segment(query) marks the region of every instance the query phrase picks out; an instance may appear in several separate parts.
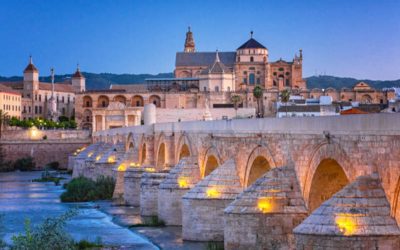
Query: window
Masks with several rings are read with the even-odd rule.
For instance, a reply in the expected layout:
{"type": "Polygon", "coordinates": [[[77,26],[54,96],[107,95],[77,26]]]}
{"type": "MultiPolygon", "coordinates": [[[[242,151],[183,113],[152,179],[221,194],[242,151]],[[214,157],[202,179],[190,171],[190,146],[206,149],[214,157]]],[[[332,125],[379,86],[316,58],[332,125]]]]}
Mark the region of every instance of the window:
{"type": "Polygon", "coordinates": [[[29,105],[28,110],[30,114],[31,112],[31,107],[29,105]]]}
{"type": "Polygon", "coordinates": [[[231,88],[229,87],[227,87],[227,91],[230,92],[231,90],[231,88]]]}
{"type": "Polygon", "coordinates": [[[48,98],[46,94],[45,96],[45,102],[49,101],[48,100],[48,98]]]}
{"type": "Polygon", "coordinates": [[[252,55],[250,58],[250,62],[254,62],[254,59],[252,55]]]}
{"type": "Polygon", "coordinates": [[[59,101],[59,96],[57,94],[56,100],[58,104],[59,101]]]}
{"type": "Polygon", "coordinates": [[[35,99],[34,97],[35,101],[37,101],[37,97],[38,97],[36,93],[35,95],[35,99]]]}
{"type": "Polygon", "coordinates": [[[273,82],[273,86],[277,86],[277,84],[275,80],[273,82]]]}
{"type": "Polygon", "coordinates": [[[39,113],[42,114],[42,106],[39,106],[39,113]]]}
{"type": "Polygon", "coordinates": [[[280,71],[284,71],[284,68],[280,67],[282,68],[277,69],[280,71]]]}
{"type": "Polygon", "coordinates": [[[90,117],[88,116],[86,116],[86,121],[89,122],[90,122],[90,117]]]}
{"type": "Polygon", "coordinates": [[[247,78],[245,76],[243,79],[243,83],[246,84],[247,84],[247,78]]]}
{"type": "Polygon", "coordinates": [[[38,108],[39,107],[35,106],[35,114],[38,114],[38,108]]]}
{"type": "Polygon", "coordinates": [[[255,83],[255,77],[254,73],[250,73],[249,76],[249,83],[250,85],[254,85],[255,83]]]}
{"type": "Polygon", "coordinates": [[[238,56],[237,59],[238,62],[240,62],[240,56],[238,56]]]}
{"type": "Polygon", "coordinates": [[[351,100],[353,99],[349,99],[349,102],[353,101],[351,100]]]}
{"type": "Polygon", "coordinates": [[[90,107],[90,101],[86,101],[86,107],[90,107]]]}
{"type": "Polygon", "coordinates": [[[383,104],[384,102],[384,100],[382,99],[380,99],[380,104],[383,104]]]}
{"type": "Polygon", "coordinates": [[[217,86],[215,86],[215,92],[219,92],[219,87],[217,86]]]}
{"type": "Polygon", "coordinates": [[[66,112],[65,108],[62,108],[62,113],[64,116],[66,112]]]}
{"type": "Polygon", "coordinates": [[[207,87],[204,87],[204,92],[208,91],[207,90],[207,87]]]}
{"type": "Polygon", "coordinates": [[[289,79],[286,79],[286,86],[290,86],[290,82],[289,79]]]}
{"type": "Polygon", "coordinates": [[[41,102],[41,95],[39,95],[39,102],[41,102]]]}
{"type": "Polygon", "coordinates": [[[247,75],[247,71],[244,71],[243,74],[246,75],[247,75]]]}
{"type": "Polygon", "coordinates": [[[136,106],[138,107],[141,106],[141,103],[138,99],[136,102],[136,106]]]}
{"type": "Polygon", "coordinates": [[[64,100],[65,102],[64,96],[62,96],[62,103],[64,103],[64,100]]]}
{"type": "Polygon", "coordinates": [[[103,99],[102,103],[102,107],[106,107],[106,103],[103,99]]]}
{"type": "Polygon", "coordinates": [[[256,80],[257,84],[261,84],[260,78],[257,78],[257,82],[256,80]]]}

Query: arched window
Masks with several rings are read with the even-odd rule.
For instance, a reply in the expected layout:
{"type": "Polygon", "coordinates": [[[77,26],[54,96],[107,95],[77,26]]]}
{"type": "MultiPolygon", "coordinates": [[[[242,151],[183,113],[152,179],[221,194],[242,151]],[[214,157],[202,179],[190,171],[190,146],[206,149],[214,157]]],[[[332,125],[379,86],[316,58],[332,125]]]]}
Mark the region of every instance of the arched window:
{"type": "Polygon", "coordinates": [[[250,58],[250,62],[254,62],[254,59],[252,55],[250,58]]]}
{"type": "Polygon", "coordinates": [[[249,76],[249,83],[250,85],[254,85],[255,83],[255,74],[254,73],[250,73],[249,76]]]}

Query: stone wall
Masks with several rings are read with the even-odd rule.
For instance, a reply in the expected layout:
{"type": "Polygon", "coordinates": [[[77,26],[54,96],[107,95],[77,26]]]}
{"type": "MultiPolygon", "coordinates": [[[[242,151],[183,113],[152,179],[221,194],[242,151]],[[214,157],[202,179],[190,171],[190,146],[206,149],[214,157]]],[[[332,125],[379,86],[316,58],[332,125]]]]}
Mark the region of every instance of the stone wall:
{"type": "Polygon", "coordinates": [[[42,168],[48,163],[56,161],[60,163],[60,168],[67,169],[68,165],[68,157],[74,153],[78,149],[88,145],[90,141],[86,140],[67,141],[59,140],[54,140],[52,141],[13,141],[15,142],[7,141],[3,141],[0,145],[2,148],[6,157],[6,160],[14,161],[20,158],[27,157],[33,157],[37,168],[42,168]]]}
{"type": "Polygon", "coordinates": [[[4,141],[27,140],[32,141],[30,140],[37,141],[43,140],[43,137],[46,136],[48,140],[74,140],[79,139],[90,138],[90,130],[45,130],[35,129],[35,132],[32,133],[33,129],[29,129],[15,128],[11,127],[6,130],[2,131],[2,135],[1,140],[4,141]]]}

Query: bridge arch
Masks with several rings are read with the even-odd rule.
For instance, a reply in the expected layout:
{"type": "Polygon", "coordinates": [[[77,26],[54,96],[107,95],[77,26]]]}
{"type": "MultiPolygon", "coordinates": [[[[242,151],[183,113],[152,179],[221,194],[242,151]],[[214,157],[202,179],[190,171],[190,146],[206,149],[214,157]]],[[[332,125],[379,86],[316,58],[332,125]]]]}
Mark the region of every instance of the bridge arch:
{"type": "Polygon", "coordinates": [[[303,195],[310,212],[319,207],[322,203],[324,201],[330,198],[334,194],[340,190],[351,181],[354,179],[353,175],[350,173],[354,173],[348,157],[342,148],[337,144],[322,143],[318,146],[312,155],[312,157],[308,165],[306,177],[303,190],[303,195]]]}
{"type": "Polygon", "coordinates": [[[207,149],[202,162],[203,162],[201,172],[203,178],[205,178],[207,176],[218,167],[221,165],[220,157],[218,152],[216,148],[215,147],[211,147],[207,149]]]}
{"type": "Polygon", "coordinates": [[[193,156],[194,155],[194,151],[188,138],[186,135],[183,135],[179,138],[175,152],[175,160],[177,164],[182,158],[189,156],[193,156]]]}
{"type": "Polygon", "coordinates": [[[165,136],[162,132],[158,138],[157,142],[156,146],[157,145],[156,157],[155,161],[156,165],[155,164],[156,169],[163,169],[167,163],[168,155],[167,144],[165,138],[165,136]]]}
{"type": "Polygon", "coordinates": [[[258,147],[254,148],[252,152],[251,152],[246,164],[245,173],[245,178],[244,183],[246,188],[247,187],[249,186],[253,183],[259,178],[271,169],[276,167],[275,161],[274,160],[271,154],[269,149],[265,146],[256,146],[258,147]]]}
{"type": "Polygon", "coordinates": [[[127,137],[126,143],[125,146],[126,151],[128,151],[131,147],[130,148],[131,144],[132,144],[134,148],[135,144],[133,136],[133,133],[129,133],[127,137]]]}

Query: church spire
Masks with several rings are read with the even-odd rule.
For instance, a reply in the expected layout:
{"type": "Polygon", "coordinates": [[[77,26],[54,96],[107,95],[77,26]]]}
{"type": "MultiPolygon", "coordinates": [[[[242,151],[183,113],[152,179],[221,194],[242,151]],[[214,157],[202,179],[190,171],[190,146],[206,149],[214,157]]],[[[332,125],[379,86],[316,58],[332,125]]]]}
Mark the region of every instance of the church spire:
{"type": "Polygon", "coordinates": [[[186,36],[184,50],[184,52],[195,52],[195,45],[192,32],[191,31],[190,25],[186,34],[186,36]]]}
{"type": "Polygon", "coordinates": [[[220,62],[219,53],[218,52],[218,48],[216,51],[216,55],[215,62],[220,62]]]}

